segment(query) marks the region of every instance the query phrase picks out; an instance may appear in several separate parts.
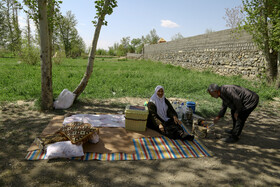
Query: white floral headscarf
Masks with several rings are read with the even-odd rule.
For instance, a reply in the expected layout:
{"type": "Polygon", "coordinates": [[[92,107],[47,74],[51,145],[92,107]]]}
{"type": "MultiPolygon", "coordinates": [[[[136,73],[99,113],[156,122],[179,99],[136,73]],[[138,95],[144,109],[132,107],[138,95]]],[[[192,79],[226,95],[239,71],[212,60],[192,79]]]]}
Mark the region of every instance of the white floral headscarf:
{"type": "Polygon", "coordinates": [[[159,98],[157,94],[157,92],[161,89],[163,89],[163,93],[164,92],[164,88],[162,86],[158,85],[155,89],[155,92],[150,99],[150,102],[153,102],[156,106],[157,110],[157,114],[165,121],[168,121],[169,118],[167,116],[167,111],[168,107],[165,102],[165,98],[164,94],[163,94],[162,98],[159,98]]]}

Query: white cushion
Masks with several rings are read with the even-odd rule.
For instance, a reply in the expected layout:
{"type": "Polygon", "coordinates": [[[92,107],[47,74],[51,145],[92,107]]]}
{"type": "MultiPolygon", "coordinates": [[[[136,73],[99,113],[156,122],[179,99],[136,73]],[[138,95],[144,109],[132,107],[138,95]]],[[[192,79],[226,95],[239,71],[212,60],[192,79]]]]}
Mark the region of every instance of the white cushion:
{"type": "Polygon", "coordinates": [[[78,145],[70,143],[72,142],[70,141],[61,141],[63,142],[58,142],[51,144],[47,146],[47,151],[45,159],[61,158],[65,158],[78,157],[84,156],[84,154],[82,144],[78,145]]]}

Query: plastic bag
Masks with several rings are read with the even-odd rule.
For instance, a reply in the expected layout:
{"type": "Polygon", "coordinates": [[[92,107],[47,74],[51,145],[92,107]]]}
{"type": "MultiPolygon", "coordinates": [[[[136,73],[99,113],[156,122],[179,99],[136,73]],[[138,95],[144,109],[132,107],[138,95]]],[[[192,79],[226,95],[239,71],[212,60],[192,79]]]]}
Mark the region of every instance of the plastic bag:
{"type": "Polygon", "coordinates": [[[90,143],[94,143],[94,144],[98,143],[100,139],[98,134],[96,131],[95,134],[94,132],[89,140],[90,143]]]}
{"type": "Polygon", "coordinates": [[[59,95],[57,99],[54,102],[54,108],[57,109],[66,109],[72,106],[73,103],[75,98],[76,94],[73,93],[67,89],[64,89],[59,95]]]}

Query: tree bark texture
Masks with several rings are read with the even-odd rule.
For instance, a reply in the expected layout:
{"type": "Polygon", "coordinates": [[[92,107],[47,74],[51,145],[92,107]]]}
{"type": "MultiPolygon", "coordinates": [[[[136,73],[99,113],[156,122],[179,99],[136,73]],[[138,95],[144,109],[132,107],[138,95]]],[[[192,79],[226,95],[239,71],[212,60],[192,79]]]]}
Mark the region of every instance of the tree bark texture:
{"type": "Polygon", "coordinates": [[[269,34],[268,27],[269,29],[268,20],[268,13],[266,10],[268,10],[268,2],[266,1],[264,1],[264,6],[265,10],[263,11],[264,31],[263,33],[264,45],[264,52],[267,63],[267,75],[268,81],[269,83],[273,83],[277,78],[278,69],[277,66],[277,57],[278,53],[277,52],[270,49],[269,44],[269,34]]]}
{"type": "Polygon", "coordinates": [[[52,81],[52,71],[50,57],[51,52],[50,51],[49,37],[48,28],[47,7],[47,0],[38,0],[39,16],[40,37],[41,53],[41,109],[44,110],[52,110],[53,108],[53,100],[52,81]]]}
{"type": "Polygon", "coordinates": [[[81,81],[77,87],[77,88],[72,92],[76,94],[76,98],[74,99],[77,99],[82,92],[83,92],[87,85],[90,77],[93,71],[93,68],[96,51],[97,44],[101,28],[103,24],[104,19],[107,12],[105,11],[109,5],[110,4],[110,0],[105,0],[104,7],[103,5],[103,10],[98,20],[95,31],[91,49],[89,55],[88,59],[88,63],[86,71],[81,81]]]}
{"type": "Polygon", "coordinates": [[[27,15],[27,39],[28,47],[31,47],[31,36],[30,23],[29,15],[27,15]]]}
{"type": "MultiPolygon", "coordinates": [[[[49,59],[50,57],[51,70],[52,68],[52,58],[54,53],[53,50],[53,44],[52,46],[53,38],[53,29],[54,25],[53,21],[49,21],[48,24],[49,40],[49,44],[50,54],[49,59]]],[[[47,17],[52,18],[53,18],[54,14],[54,4],[53,0],[48,0],[48,8],[49,16],[47,17]]]]}
{"type": "Polygon", "coordinates": [[[277,64],[278,72],[277,77],[278,77],[276,85],[277,90],[278,89],[280,89],[280,52],[278,52],[278,56],[276,57],[278,57],[277,64]]]}

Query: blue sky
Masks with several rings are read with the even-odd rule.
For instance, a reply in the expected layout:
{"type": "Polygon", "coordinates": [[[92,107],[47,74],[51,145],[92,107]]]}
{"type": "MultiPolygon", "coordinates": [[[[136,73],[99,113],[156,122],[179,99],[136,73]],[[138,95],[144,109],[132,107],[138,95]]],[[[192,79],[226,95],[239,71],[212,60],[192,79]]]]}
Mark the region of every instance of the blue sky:
{"type": "MultiPolygon", "coordinates": [[[[223,18],[225,15],[225,8],[233,8],[242,4],[242,0],[161,0],[118,0],[118,7],[116,7],[111,15],[107,16],[108,26],[102,26],[97,48],[107,49],[115,43],[120,43],[120,41],[123,37],[140,38],[147,35],[152,29],[156,30],[158,35],[168,41],[170,41],[173,36],[179,33],[186,37],[204,34],[207,29],[210,29],[216,31],[227,29],[225,20],[223,18]]],[[[94,0],[64,0],[61,6],[61,11],[64,16],[69,9],[75,16],[78,22],[77,27],[80,37],[81,35],[88,48],[91,44],[94,33],[94,27],[91,21],[93,20],[96,13],[94,0]]]]}

